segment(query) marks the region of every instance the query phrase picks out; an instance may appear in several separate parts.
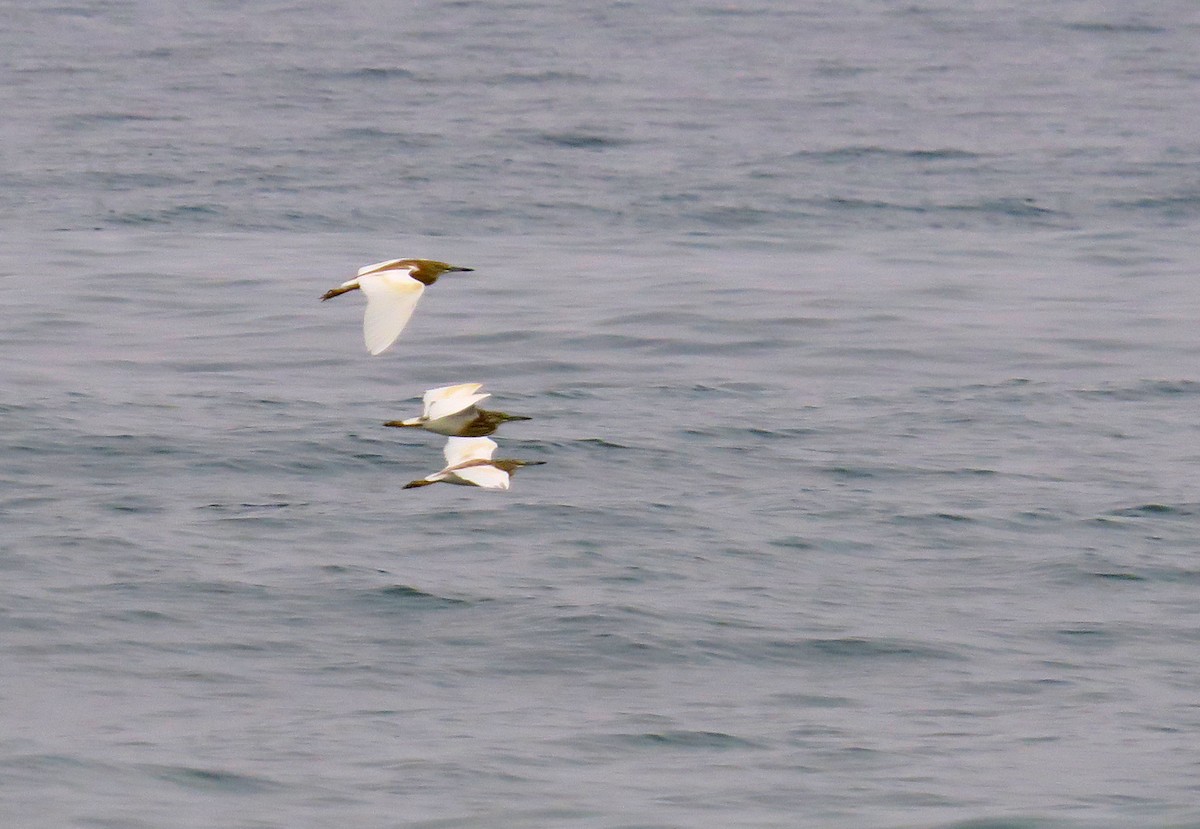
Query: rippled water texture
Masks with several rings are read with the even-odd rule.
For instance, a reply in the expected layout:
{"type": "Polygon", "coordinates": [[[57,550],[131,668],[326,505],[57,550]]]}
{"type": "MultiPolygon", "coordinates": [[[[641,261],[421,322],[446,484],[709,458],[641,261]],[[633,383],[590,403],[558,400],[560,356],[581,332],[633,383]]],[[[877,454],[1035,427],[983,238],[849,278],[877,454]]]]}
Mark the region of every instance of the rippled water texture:
{"type": "Polygon", "coordinates": [[[1086,0],[1051,4],[725,4],[361,3],[23,4],[0,31],[0,216],[0,353],[0,816],[21,827],[814,827],[1044,829],[1200,826],[1197,678],[1200,426],[1197,131],[1200,11],[1180,1],[1143,9],[1086,0]],[[441,437],[381,425],[416,413],[426,387],[485,382],[492,407],[534,418],[500,428],[501,455],[547,462],[519,471],[507,494],[446,486],[400,490],[441,466],[441,437]],[[362,349],[362,296],[318,299],[362,264],[396,256],[432,257],[476,268],[431,285],[396,348],[374,359],[362,349]]]}

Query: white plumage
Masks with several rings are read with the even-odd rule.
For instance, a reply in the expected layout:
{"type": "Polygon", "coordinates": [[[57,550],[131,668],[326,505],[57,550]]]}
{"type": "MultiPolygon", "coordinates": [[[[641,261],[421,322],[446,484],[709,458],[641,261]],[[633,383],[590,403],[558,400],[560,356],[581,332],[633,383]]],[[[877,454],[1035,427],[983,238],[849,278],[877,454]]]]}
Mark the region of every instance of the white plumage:
{"type": "Polygon", "coordinates": [[[543,463],[538,461],[500,460],[491,460],[498,444],[486,437],[449,437],[443,451],[446,462],[445,468],[425,478],[410,482],[403,488],[416,488],[440,482],[500,490],[509,490],[512,474],[518,467],[543,463]]]}
{"type": "Polygon", "coordinates": [[[470,437],[480,437],[494,433],[501,424],[514,420],[528,420],[528,417],[478,408],[478,404],[492,395],[480,392],[481,383],[465,383],[426,390],[423,397],[423,410],[420,416],[403,420],[389,421],[384,425],[396,427],[416,427],[447,436],[470,437]]]}
{"type": "Polygon", "coordinates": [[[404,330],[427,286],[433,284],[442,273],[473,270],[433,260],[411,259],[393,259],[367,265],[359,269],[357,276],[328,291],[322,297],[323,301],[353,290],[361,290],[367,299],[363,328],[364,342],[371,355],[378,355],[390,347],[404,330]]]}

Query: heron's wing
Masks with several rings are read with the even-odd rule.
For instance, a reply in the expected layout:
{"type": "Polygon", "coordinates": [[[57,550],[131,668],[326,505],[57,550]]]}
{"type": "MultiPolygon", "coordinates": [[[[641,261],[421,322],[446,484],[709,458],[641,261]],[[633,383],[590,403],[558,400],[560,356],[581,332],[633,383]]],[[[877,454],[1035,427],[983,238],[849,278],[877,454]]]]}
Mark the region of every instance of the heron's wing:
{"type": "MultiPolygon", "coordinates": [[[[480,389],[482,384],[476,383],[467,383],[450,386],[446,386],[428,390],[423,394],[423,417],[433,419],[460,411],[472,403],[468,403],[450,408],[443,408],[443,406],[459,399],[472,395],[480,389]],[[436,405],[441,413],[435,416],[430,412],[436,405]]],[[[480,399],[487,396],[483,395],[480,399]]]]}
{"type": "Polygon", "coordinates": [[[382,271],[397,269],[401,269],[407,272],[409,264],[411,260],[401,259],[394,259],[375,263],[361,267],[358,271],[358,276],[362,276],[382,271]]]}
{"type": "Polygon", "coordinates": [[[453,470],[452,474],[457,477],[482,488],[508,490],[510,485],[510,474],[501,469],[490,465],[482,464],[453,470]]]}
{"type": "Polygon", "coordinates": [[[424,290],[424,285],[408,276],[404,275],[381,274],[376,276],[360,278],[359,284],[368,301],[364,319],[364,342],[371,355],[380,354],[394,343],[408,322],[424,290]]]}
{"type": "Polygon", "coordinates": [[[453,415],[466,410],[492,395],[486,394],[466,394],[433,403],[426,409],[426,416],[431,420],[435,420],[453,415]]]}
{"type": "Polygon", "coordinates": [[[449,437],[443,451],[448,468],[472,460],[490,460],[497,446],[494,440],[486,437],[469,438],[465,437],[449,437]]]}

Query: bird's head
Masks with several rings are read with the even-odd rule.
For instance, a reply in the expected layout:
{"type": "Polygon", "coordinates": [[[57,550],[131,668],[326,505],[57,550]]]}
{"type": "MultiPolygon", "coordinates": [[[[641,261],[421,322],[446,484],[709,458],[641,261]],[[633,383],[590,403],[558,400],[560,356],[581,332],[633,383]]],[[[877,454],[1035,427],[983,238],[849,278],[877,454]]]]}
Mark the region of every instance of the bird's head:
{"type": "Polygon", "coordinates": [[[426,286],[431,285],[444,273],[453,272],[469,272],[475,270],[471,268],[452,265],[441,261],[416,259],[408,262],[409,275],[426,286]]]}
{"type": "Polygon", "coordinates": [[[543,465],[547,462],[541,461],[530,461],[514,459],[501,459],[490,462],[492,465],[503,470],[511,475],[518,469],[525,466],[538,465],[543,465]]]}
{"type": "Polygon", "coordinates": [[[479,415],[477,419],[486,424],[494,426],[498,426],[503,423],[513,421],[525,421],[533,419],[527,416],[509,414],[504,412],[480,409],[478,409],[479,415]]]}

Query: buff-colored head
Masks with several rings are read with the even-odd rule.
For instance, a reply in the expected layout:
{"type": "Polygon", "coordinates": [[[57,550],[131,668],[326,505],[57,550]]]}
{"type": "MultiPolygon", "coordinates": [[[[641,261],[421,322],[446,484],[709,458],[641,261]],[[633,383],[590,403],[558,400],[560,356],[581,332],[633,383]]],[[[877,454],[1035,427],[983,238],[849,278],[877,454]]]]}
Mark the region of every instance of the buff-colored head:
{"type": "Polygon", "coordinates": [[[515,459],[498,459],[490,462],[491,465],[504,471],[511,476],[518,469],[525,466],[538,465],[544,465],[546,461],[530,461],[515,459]]]}
{"type": "Polygon", "coordinates": [[[411,277],[427,286],[432,285],[442,274],[452,272],[472,272],[473,268],[457,266],[436,260],[411,259],[407,260],[398,260],[397,269],[407,268],[411,277]]]}

